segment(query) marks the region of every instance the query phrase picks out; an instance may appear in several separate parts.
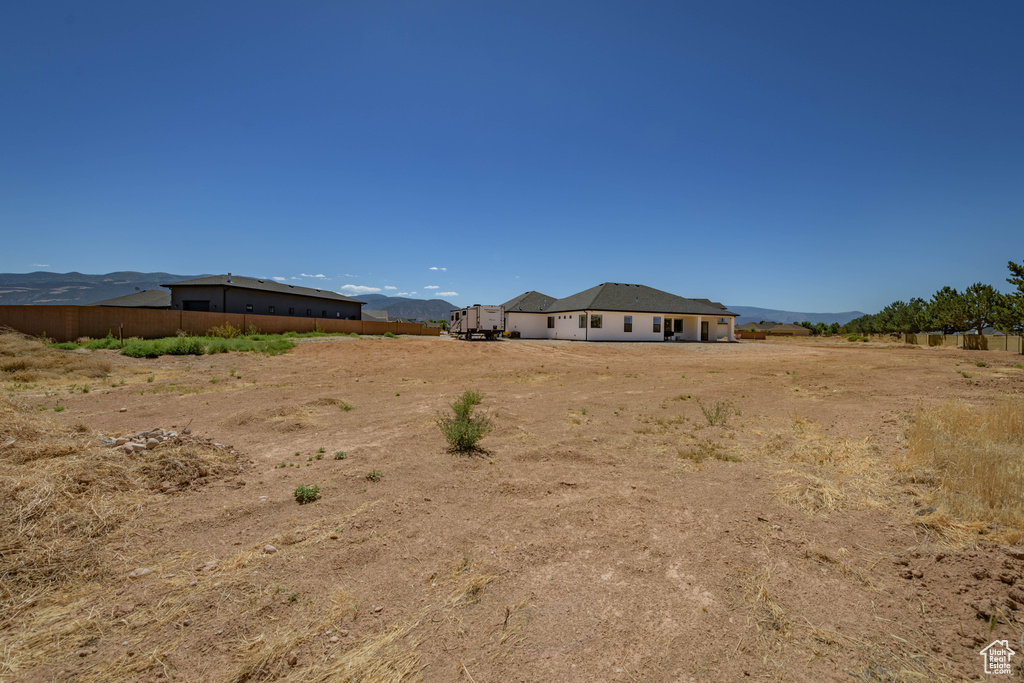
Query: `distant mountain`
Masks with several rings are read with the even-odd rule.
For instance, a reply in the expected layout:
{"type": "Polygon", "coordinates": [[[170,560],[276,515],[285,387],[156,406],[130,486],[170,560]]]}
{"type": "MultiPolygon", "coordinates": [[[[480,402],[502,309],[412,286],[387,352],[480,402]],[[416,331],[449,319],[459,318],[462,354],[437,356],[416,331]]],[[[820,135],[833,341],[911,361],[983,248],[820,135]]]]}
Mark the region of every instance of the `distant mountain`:
{"type": "Polygon", "coordinates": [[[390,319],[399,317],[423,320],[447,320],[450,311],[459,307],[447,301],[439,299],[424,300],[401,297],[389,297],[378,294],[356,295],[359,300],[366,302],[364,309],[369,310],[383,310],[388,312],[390,319]]]}
{"type": "Polygon", "coordinates": [[[820,322],[829,324],[834,322],[844,324],[865,314],[859,311],[853,311],[834,313],[806,313],[754,307],[727,305],[727,309],[740,315],[736,320],[737,325],[753,322],[769,321],[779,323],[797,323],[805,321],[816,323],[820,322]]]}
{"type": "Polygon", "coordinates": [[[83,305],[133,293],[139,290],[159,289],[160,284],[194,278],[202,276],[172,274],[163,272],[147,273],[128,271],[115,272],[106,274],[56,273],[38,271],[30,273],[0,273],[0,305],[83,305]]]}

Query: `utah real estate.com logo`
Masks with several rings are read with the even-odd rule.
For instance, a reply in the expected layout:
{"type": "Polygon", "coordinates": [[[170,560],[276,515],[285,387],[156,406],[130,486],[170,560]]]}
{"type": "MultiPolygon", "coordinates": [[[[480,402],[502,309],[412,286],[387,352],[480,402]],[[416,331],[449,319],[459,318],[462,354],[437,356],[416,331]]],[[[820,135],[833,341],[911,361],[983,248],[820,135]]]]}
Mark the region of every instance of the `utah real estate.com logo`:
{"type": "Polygon", "coordinates": [[[1007,640],[995,640],[979,652],[984,660],[984,674],[1011,674],[1011,657],[1016,653],[1010,648],[1007,640]]]}

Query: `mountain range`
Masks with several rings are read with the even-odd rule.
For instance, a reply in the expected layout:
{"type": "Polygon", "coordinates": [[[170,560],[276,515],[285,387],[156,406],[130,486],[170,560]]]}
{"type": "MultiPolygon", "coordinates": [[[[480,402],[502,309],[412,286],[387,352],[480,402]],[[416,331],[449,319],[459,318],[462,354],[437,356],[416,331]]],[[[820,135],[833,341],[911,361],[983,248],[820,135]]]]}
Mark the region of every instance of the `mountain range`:
{"type": "MultiPolygon", "coordinates": [[[[104,274],[60,273],[38,271],[30,273],[0,273],[0,305],[85,305],[143,290],[160,288],[160,284],[190,279],[203,276],[150,272],[122,271],[104,274]]],[[[437,319],[448,320],[449,311],[458,307],[442,299],[427,300],[385,296],[380,294],[356,295],[360,301],[366,301],[366,310],[384,310],[393,318],[399,317],[424,320],[437,319]]],[[[737,324],[765,321],[781,323],[795,323],[803,321],[844,324],[865,314],[859,311],[851,311],[836,313],[809,313],[742,306],[726,306],[738,315],[737,324]]]]}

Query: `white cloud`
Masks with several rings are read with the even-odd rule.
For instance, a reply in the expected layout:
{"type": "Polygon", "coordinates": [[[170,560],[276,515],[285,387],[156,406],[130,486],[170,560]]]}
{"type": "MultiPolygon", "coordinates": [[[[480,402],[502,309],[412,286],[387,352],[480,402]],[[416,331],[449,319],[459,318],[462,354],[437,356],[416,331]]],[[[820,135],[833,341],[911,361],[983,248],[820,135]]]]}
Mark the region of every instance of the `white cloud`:
{"type": "Polygon", "coordinates": [[[391,286],[385,286],[384,289],[387,290],[397,290],[397,287],[391,286]]]}
{"type": "Polygon", "coordinates": [[[408,296],[409,294],[409,292],[399,292],[395,295],[398,296],[408,296]]]}
{"type": "Polygon", "coordinates": [[[447,271],[447,267],[438,267],[434,266],[436,267],[430,267],[429,270],[436,271],[447,271]]]}
{"type": "Polygon", "coordinates": [[[356,277],[358,276],[351,274],[345,273],[340,276],[342,277],[356,277]]]}
{"type": "Polygon", "coordinates": [[[363,294],[381,292],[380,288],[349,284],[351,285],[345,285],[340,288],[342,290],[346,293],[350,293],[363,294]]]}
{"type": "Polygon", "coordinates": [[[438,292],[437,295],[440,296],[459,296],[457,292],[451,291],[447,291],[449,292],[438,292]]]}
{"type": "Polygon", "coordinates": [[[271,279],[277,280],[275,281],[280,281],[282,282],[287,280],[287,278],[279,276],[275,276],[271,279]]]}
{"type": "Polygon", "coordinates": [[[409,295],[415,295],[418,293],[414,291],[411,292],[409,292],[409,295]]]}
{"type": "Polygon", "coordinates": [[[42,267],[40,268],[50,267],[50,265],[48,264],[31,264],[31,267],[42,267]]]}
{"type": "MultiPolygon", "coordinates": [[[[324,278],[327,277],[323,274],[312,274],[300,273],[299,277],[304,278],[324,278]]],[[[292,279],[296,279],[298,278],[294,278],[292,279]]]]}
{"type": "Polygon", "coordinates": [[[425,286],[424,289],[429,289],[434,290],[439,289],[439,286],[425,286]]]}

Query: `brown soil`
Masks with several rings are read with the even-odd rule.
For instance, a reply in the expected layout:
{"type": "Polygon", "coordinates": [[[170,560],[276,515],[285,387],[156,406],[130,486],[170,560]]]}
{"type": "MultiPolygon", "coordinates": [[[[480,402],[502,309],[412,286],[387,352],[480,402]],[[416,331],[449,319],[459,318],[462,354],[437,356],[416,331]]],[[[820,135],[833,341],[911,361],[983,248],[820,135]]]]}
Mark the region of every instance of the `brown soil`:
{"type": "MultiPolygon", "coordinates": [[[[190,430],[243,453],[243,473],[210,485],[167,494],[152,491],[136,521],[101,540],[102,576],[72,596],[36,594],[0,638],[1,676],[19,680],[341,680],[514,681],[956,680],[982,677],[981,647],[998,638],[1024,653],[1024,552],[984,542],[1000,530],[985,526],[965,543],[925,509],[929,485],[890,467],[904,449],[907,420],[918,405],[958,398],[981,405],[1024,390],[1021,356],[836,340],[778,340],[724,344],[471,343],[440,338],[344,339],[304,344],[279,358],[234,354],[139,361],[100,351],[116,371],[85,394],[62,391],[59,421],[113,435],[158,427],[190,430]],[[495,427],[471,456],[450,454],[434,420],[460,393],[477,388],[495,427]],[[300,484],[319,485],[320,501],[299,506],[291,493],[300,484]],[[702,411],[726,400],[727,425],[711,426],[702,411]],[[30,639],[33,630],[55,634],[44,642],[30,639]],[[130,580],[136,567],[153,573],[130,580]]],[[[18,400],[51,408],[57,397],[31,386],[18,388],[18,400]]]]}

